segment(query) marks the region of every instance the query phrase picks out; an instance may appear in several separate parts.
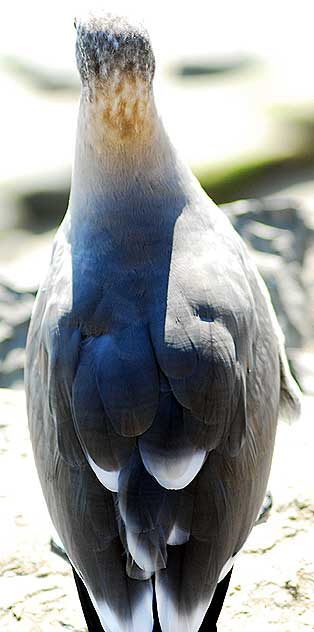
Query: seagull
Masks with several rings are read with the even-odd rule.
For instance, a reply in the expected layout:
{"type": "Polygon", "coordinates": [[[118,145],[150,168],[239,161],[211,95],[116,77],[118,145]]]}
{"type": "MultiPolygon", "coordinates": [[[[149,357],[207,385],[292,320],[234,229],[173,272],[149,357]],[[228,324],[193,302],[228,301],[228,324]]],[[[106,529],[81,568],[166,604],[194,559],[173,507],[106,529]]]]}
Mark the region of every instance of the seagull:
{"type": "Polygon", "coordinates": [[[98,13],[76,19],[76,60],[82,84],[69,208],[55,238],[49,269],[36,298],[27,341],[26,386],[30,433],[38,473],[51,518],[70,561],[89,631],[122,632],[212,632],[216,626],[236,556],[241,550],[259,514],[267,486],[279,416],[298,416],[300,397],[288,367],[282,335],[266,289],[243,242],[222,211],[210,200],[170,142],[156,108],[153,91],[155,60],[149,36],[142,24],[125,17],[98,13]]]}

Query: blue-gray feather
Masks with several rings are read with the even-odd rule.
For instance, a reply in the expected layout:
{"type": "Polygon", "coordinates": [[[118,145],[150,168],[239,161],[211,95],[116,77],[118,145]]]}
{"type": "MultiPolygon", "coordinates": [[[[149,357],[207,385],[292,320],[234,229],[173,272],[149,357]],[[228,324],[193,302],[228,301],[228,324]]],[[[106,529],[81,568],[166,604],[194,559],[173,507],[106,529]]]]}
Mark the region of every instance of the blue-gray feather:
{"type": "MultiPolygon", "coordinates": [[[[30,431],[37,468],[50,513],[70,560],[85,584],[106,632],[152,632],[153,573],[162,632],[197,632],[218,582],[250,533],[262,504],[270,468],[279,408],[298,411],[298,393],[290,376],[279,328],[265,289],[243,243],[221,211],[207,197],[184,164],[178,158],[156,113],[151,90],[152,63],[148,75],[137,66],[116,68],[131,102],[116,107],[124,92],[116,79],[113,41],[133,49],[138,45],[152,54],[148,39],[136,28],[111,17],[100,20],[104,30],[93,36],[94,20],[79,28],[78,55],[83,81],[76,156],[69,211],[56,237],[49,271],[37,297],[27,344],[26,385],[30,431]],[[106,70],[101,66],[109,53],[113,55],[106,70]],[[132,38],[121,36],[121,29],[131,30],[132,38]],[[92,74],[88,74],[88,60],[92,60],[92,74]]],[[[120,62],[130,49],[118,51],[120,62]]]]}

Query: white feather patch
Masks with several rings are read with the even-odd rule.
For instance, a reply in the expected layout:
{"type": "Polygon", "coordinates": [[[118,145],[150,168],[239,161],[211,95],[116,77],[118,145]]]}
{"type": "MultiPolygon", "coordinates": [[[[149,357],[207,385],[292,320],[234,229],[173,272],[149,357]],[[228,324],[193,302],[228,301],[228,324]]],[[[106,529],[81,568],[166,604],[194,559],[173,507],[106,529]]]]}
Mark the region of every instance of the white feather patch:
{"type": "Polygon", "coordinates": [[[86,457],[90,466],[94,472],[96,476],[103,486],[107,488],[110,492],[118,492],[118,482],[120,470],[114,471],[107,471],[98,466],[88,453],[86,453],[86,457]]]}

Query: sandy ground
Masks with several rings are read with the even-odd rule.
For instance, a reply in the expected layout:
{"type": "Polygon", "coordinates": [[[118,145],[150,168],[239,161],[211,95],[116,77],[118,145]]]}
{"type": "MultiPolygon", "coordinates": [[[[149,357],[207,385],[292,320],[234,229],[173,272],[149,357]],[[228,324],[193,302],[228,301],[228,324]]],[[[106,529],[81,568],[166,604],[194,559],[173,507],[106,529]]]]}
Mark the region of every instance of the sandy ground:
{"type": "MultiPolygon", "coordinates": [[[[301,420],[291,426],[280,424],[270,486],[274,499],[274,506],[268,522],[255,528],[248,541],[245,550],[237,562],[219,626],[220,632],[304,632],[314,629],[314,512],[313,451],[314,429],[313,418],[314,398],[306,398],[301,420]]],[[[86,632],[68,564],[51,552],[49,544],[51,529],[33,463],[27,429],[24,396],[22,392],[2,390],[0,394],[0,547],[0,626],[1,632],[86,632]]]]}

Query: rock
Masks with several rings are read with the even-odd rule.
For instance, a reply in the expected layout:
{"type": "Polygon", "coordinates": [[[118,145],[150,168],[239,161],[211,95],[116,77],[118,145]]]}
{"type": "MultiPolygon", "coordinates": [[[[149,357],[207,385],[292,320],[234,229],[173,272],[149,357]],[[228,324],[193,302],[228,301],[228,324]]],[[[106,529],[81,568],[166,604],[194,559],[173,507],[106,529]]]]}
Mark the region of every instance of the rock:
{"type": "Polygon", "coordinates": [[[284,199],[276,197],[267,197],[260,199],[248,199],[222,205],[223,209],[238,231],[254,250],[281,256],[287,263],[298,262],[302,267],[307,250],[314,241],[314,230],[302,205],[295,199],[284,199]]]}
{"type": "Polygon", "coordinates": [[[26,342],[26,338],[34,299],[34,295],[30,293],[19,292],[0,282],[0,387],[23,387],[24,351],[26,342]]]}
{"type": "Polygon", "coordinates": [[[314,391],[314,370],[310,370],[310,365],[314,366],[314,287],[313,276],[314,254],[314,226],[307,210],[295,200],[282,199],[269,197],[257,200],[243,200],[221,206],[245,241],[268,288],[280,324],[285,335],[288,355],[294,373],[304,390],[309,393],[314,391]],[[307,355],[307,361],[302,361],[302,354],[307,355]]]}

